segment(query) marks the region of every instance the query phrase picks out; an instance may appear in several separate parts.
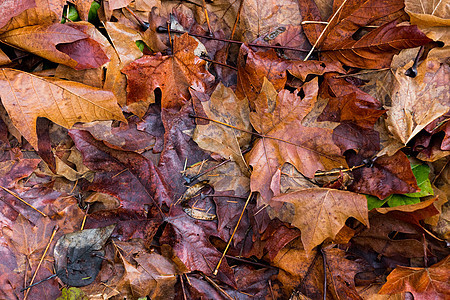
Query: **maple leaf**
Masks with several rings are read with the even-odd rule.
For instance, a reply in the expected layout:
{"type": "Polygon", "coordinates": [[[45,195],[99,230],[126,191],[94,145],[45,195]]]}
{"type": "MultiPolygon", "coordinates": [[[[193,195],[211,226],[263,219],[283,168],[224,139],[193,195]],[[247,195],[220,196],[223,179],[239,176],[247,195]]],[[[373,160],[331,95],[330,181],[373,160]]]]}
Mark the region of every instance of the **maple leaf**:
{"type": "Polygon", "coordinates": [[[6,32],[0,35],[0,40],[7,44],[35,54],[54,62],[64,64],[78,70],[83,69],[99,67],[109,60],[97,42],[92,39],[86,34],[69,25],[56,23],[49,25],[39,25],[23,27],[6,32]]]}
{"type": "Polygon", "coordinates": [[[253,147],[247,158],[249,165],[253,166],[253,171],[251,177],[251,190],[260,192],[264,203],[268,203],[274,193],[270,188],[270,182],[277,169],[287,162],[293,165],[303,174],[308,177],[313,177],[315,172],[319,169],[326,170],[347,165],[339,153],[339,149],[331,140],[332,133],[331,129],[308,127],[302,125],[302,120],[312,109],[316,100],[318,87],[316,79],[305,84],[302,89],[291,93],[286,90],[281,91],[278,96],[273,86],[266,80],[258,98],[255,102],[256,106],[256,112],[251,112],[250,119],[253,126],[259,134],[263,135],[253,147]],[[304,97],[300,97],[303,93],[304,97]]]}
{"type": "MultiPolygon", "coordinates": [[[[381,2],[374,0],[365,1],[359,0],[344,1],[339,7],[335,6],[335,10],[333,15],[326,26],[320,23],[304,24],[305,32],[312,44],[318,42],[317,46],[320,48],[322,57],[327,60],[340,60],[344,65],[361,68],[384,68],[390,65],[393,55],[398,53],[400,49],[412,48],[426,44],[431,41],[415,26],[397,26],[396,20],[404,5],[403,1],[391,1],[381,2]],[[369,32],[356,41],[353,35],[361,28],[372,23],[381,18],[385,24],[369,32]]],[[[322,21],[317,8],[312,1],[308,1],[308,5],[299,5],[303,18],[308,21],[322,21]]]]}
{"type": "Polygon", "coordinates": [[[69,128],[77,122],[88,122],[96,120],[104,120],[113,119],[126,121],[112,93],[107,91],[74,82],[61,80],[50,78],[44,78],[20,71],[11,69],[1,69],[0,78],[0,94],[2,102],[11,118],[14,125],[35,149],[37,149],[36,118],[40,117],[44,117],[64,127],[69,128]]]}
{"type": "Polygon", "coordinates": [[[450,297],[450,276],[448,270],[450,266],[450,256],[447,256],[444,260],[427,268],[416,268],[399,266],[387,276],[387,281],[383,286],[379,292],[379,294],[394,294],[408,291],[412,293],[416,299],[444,299],[450,297]]]}
{"type": "MultiPolygon", "coordinates": [[[[292,203],[294,207],[294,216],[289,216],[291,224],[300,229],[302,233],[301,238],[306,251],[310,253],[313,248],[321,243],[328,238],[334,239],[349,217],[353,217],[367,226],[369,225],[367,202],[366,198],[362,195],[346,191],[337,190],[322,188],[310,188],[276,196],[271,200],[292,203]]],[[[281,214],[280,218],[284,217],[281,214]]]]}
{"type": "Polygon", "coordinates": [[[160,52],[153,56],[145,56],[131,63],[122,69],[122,73],[127,74],[127,101],[130,111],[139,116],[142,117],[147,109],[149,104],[154,102],[154,90],[160,87],[162,95],[161,104],[162,108],[178,110],[185,104],[190,97],[188,88],[192,86],[199,91],[205,91],[207,86],[213,82],[215,78],[205,69],[206,62],[195,55],[194,50],[198,47],[198,42],[193,38],[185,34],[180,37],[174,37],[173,48],[174,54],[171,56],[163,56],[160,52]]]}

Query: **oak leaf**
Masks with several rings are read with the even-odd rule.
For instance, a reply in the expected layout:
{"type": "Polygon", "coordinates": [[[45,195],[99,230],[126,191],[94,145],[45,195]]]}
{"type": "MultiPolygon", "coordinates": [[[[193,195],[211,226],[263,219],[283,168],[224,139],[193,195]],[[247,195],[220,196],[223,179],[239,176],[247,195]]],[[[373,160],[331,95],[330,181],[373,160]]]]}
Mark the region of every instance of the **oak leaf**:
{"type": "Polygon", "coordinates": [[[379,292],[379,294],[392,294],[404,292],[409,292],[413,294],[415,299],[445,299],[450,297],[450,275],[449,271],[450,265],[450,256],[448,256],[440,262],[435,264],[428,268],[418,268],[398,266],[392,273],[388,275],[387,280],[379,292]]]}
{"type": "Polygon", "coordinates": [[[318,245],[328,238],[334,239],[349,217],[353,217],[367,226],[369,225],[367,202],[366,198],[362,195],[346,191],[322,188],[310,188],[276,196],[271,200],[292,203],[294,207],[294,215],[291,221],[292,225],[295,226],[301,230],[301,238],[305,249],[309,254],[314,247],[318,245]]]}
{"type": "Polygon", "coordinates": [[[2,102],[11,118],[14,125],[35,149],[37,149],[36,121],[38,117],[44,117],[64,127],[69,128],[78,122],[88,122],[96,120],[106,120],[113,119],[126,121],[112,93],[75,82],[60,80],[53,78],[44,78],[20,71],[11,69],[1,69],[0,78],[0,94],[2,102]]]}
{"type": "Polygon", "coordinates": [[[174,55],[168,56],[163,56],[160,52],[153,56],[145,56],[131,63],[121,71],[127,75],[127,104],[132,112],[138,116],[142,117],[147,109],[149,104],[155,102],[154,90],[160,87],[162,95],[161,106],[166,109],[171,109],[178,110],[189,100],[190,96],[188,88],[192,86],[199,91],[206,91],[206,87],[214,81],[214,77],[206,70],[206,62],[195,55],[194,50],[198,47],[198,42],[193,38],[185,34],[180,37],[175,37],[173,44],[174,55]]]}
{"type": "Polygon", "coordinates": [[[287,162],[293,165],[304,175],[311,178],[318,169],[327,170],[346,165],[345,160],[340,155],[340,149],[331,141],[332,129],[307,127],[302,124],[303,118],[311,111],[317,98],[317,78],[303,85],[302,89],[292,93],[283,89],[278,95],[272,84],[265,80],[261,93],[255,102],[256,111],[250,113],[250,119],[253,126],[262,137],[257,142],[247,157],[248,164],[254,167],[251,177],[251,190],[260,192],[263,203],[268,203],[274,194],[270,187],[270,183],[277,169],[287,162]],[[300,95],[304,95],[303,99],[300,95]]]}

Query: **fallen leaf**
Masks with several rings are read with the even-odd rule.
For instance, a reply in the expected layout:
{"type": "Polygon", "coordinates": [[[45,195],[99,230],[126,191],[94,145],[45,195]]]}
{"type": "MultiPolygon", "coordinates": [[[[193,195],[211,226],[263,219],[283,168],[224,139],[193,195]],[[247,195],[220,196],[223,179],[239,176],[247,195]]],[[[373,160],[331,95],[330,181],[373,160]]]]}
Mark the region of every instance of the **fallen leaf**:
{"type": "Polygon", "coordinates": [[[264,52],[255,52],[244,44],[240,48],[238,60],[238,72],[236,94],[239,99],[247,98],[251,108],[253,108],[263,85],[264,77],[273,84],[274,88],[278,92],[286,85],[286,70],[289,65],[286,60],[280,59],[272,48],[271,50],[264,52]]]}
{"type": "MultiPolygon", "coordinates": [[[[384,199],[392,194],[397,194],[414,193],[418,191],[417,183],[411,168],[410,163],[406,155],[403,152],[399,151],[392,156],[384,155],[375,159],[372,166],[359,168],[352,171],[354,178],[353,182],[349,187],[349,189],[355,192],[376,196],[381,199],[384,199]]],[[[349,165],[356,166],[364,164],[364,159],[362,156],[354,154],[350,154],[347,156],[349,165]]]]}
{"type": "Polygon", "coordinates": [[[352,192],[321,188],[310,188],[276,196],[271,200],[276,201],[292,203],[294,207],[294,219],[291,224],[302,231],[301,239],[307,253],[311,253],[312,249],[328,238],[334,239],[349,217],[353,217],[367,226],[369,225],[367,202],[365,197],[352,192]]]}
{"type": "Polygon", "coordinates": [[[108,22],[104,25],[112,42],[111,61],[105,75],[104,89],[112,91],[118,100],[119,105],[123,107],[127,104],[126,96],[127,98],[126,89],[127,83],[125,75],[121,73],[122,68],[138,58],[142,57],[143,54],[137,46],[135,42],[142,39],[142,38],[138,31],[119,23],[112,22],[108,22]]]}
{"type": "Polygon", "coordinates": [[[12,120],[14,125],[36,150],[37,148],[36,119],[39,117],[44,117],[64,127],[69,128],[77,122],[88,122],[96,120],[104,120],[113,119],[126,121],[112,93],[78,83],[69,81],[65,81],[52,78],[44,78],[20,71],[11,69],[1,69],[0,82],[0,94],[3,104],[12,120]]]}
{"type": "Polygon", "coordinates": [[[8,31],[0,35],[0,40],[9,45],[40,56],[54,62],[64,64],[78,70],[83,69],[99,67],[109,60],[101,48],[99,44],[84,33],[66,24],[61,24],[55,23],[50,25],[41,25],[29,26],[8,31]]]}
{"type": "Polygon", "coordinates": [[[1,28],[6,25],[9,20],[13,17],[17,16],[25,10],[36,6],[35,0],[5,0],[7,1],[2,1],[2,3],[0,3],[0,28],[1,28]]]}
{"type": "Polygon", "coordinates": [[[387,281],[379,292],[379,294],[394,294],[408,291],[414,295],[414,298],[421,299],[444,299],[450,297],[450,284],[449,286],[450,278],[448,270],[450,266],[450,256],[447,256],[445,259],[436,264],[435,264],[428,268],[415,268],[399,266],[387,276],[387,281]]]}
{"type": "Polygon", "coordinates": [[[251,112],[250,119],[253,126],[259,134],[264,135],[256,143],[247,157],[248,164],[254,168],[251,177],[251,190],[260,192],[263,203],[268,203],[273,196],[273,192],[270,188],[270,182],[277,169],[287,162],[291,164],[304,175],[311,178],[318,169],[327,170],[337,167],[346,166],[345,162],[339,154],[339,149],[331,140],[332,130],[324,128],[305,127],[301,121],[310,111],[313,107],[317,96],[317,78],[305,84],[302,89],[291,93],[285,89],[277,94],[272,84],[265,80],[260,96],[255,103],[257,112],[251,112]],[[300,95],[304,95],[303,99],[300,95]]]}
{"type": "MultiPolygon", "coordinates": [[[[327,60],[338,60],[345,65],[354,67],[370,69],[388,67],[394,54],[398,53],[400,49],[412,48],[426,44],[432,40],[418,30],[416,26],[397,25],[396,19],[400,17],[403,6],[403,1],[393,1],[382,3],[374,0],[366,1],[355,0],[342,2],[339,6],[334,6],[334,13],[327,25],[316,22],[303,25],[306,34],[312,45],[318,41],[318,47],[322,51],[320,56],[327,60]],[[384,24],[358,38],[353,35],[361,28],[372,23],[378,19],[382,19],[384,24]]],[[[307,5],[299,5],[304,21],[322,21],[315,6],[312,2],[307,5]]]]}
{"type": "Polygon", "coordinates": [[[127,104],[132,112],[138,116],[142,117],[147,109],[149,104],[154,102],[154,90],[157,88],[161,89],[162,97],[161,104],[162,108],[178,110],[187,102],[190,97],[188,89],[191,86],[199,91],[205,91],[207,86],[213,82],[215,78],[205,69],[206,62],[195,56],[193,52],[199,43],[193,38],[185,34],[180,37],[174,37],[174,54],[171,56],[163,56],[160,52],[153,56],[145,56],[133,62],[124,68],[121,72],[127,75],[127,104]],[[134,104],[139,106],[129,106],[134,104]]]}
{"type": "MultiPolygon", "coordinates": [[[[163,232],[160,240],[161,244],[167,244],[171,246],[175,253],[188,269],[190,271],[200,271],[209,276],[211,276],[221,256],[220,252],[212,246],[207,235],[217,234],[217,227],[215,223],[210,221],[201,221],[190,218],[182,211],[180,207],[173,206],[171,210],[171,216],[167,218],[168,223],[163,232]]],[[[236,286],[233,271],[224,259],[219,269],[219,278],[226,283],[232,286],[236,286]]]]}
{"type": "Polygon", "coordinates": [[[63,282],[71,286],[85,286],[91,284],[95,279],[100,269],[103,260],[102,257],[106,253],[102,249],[114,229],[114,224],[107,227],[92,229],[88,229],[66,234],[59,239],[56,244],[54,250],[56,273],[63,282]]]}
{"type": "Polygon", "coordinates": [[[363,91],[351,83],[345,80],[345,78],[340,78],[332,74],[325,75],[325,80],[322,84],[320,90],[320,97],[322,98],[329,99],[329,102],[317,120],[321,121],[350,122],[365,128],[372,128],[380,116],[386,111],[381,108],[381,103],[376,99],[363,91]]]}
{"type": "Polygon", "coordinates": [[[239,166],[244,174],[248,174],[249,172],[241,150],[249,145],[251,137],[251,127],[249,117],[249,110],[248,103],[246,99],[239,100],[231,89],[219,84],[211,96],[210,101],[202,103],[204,111],[209,119],[227,124],[235,128],[231,128],[215,122],[210,121],[208,125],[197,125],[192,139],[203,149],[220,154],[223,158],[234,160],[239,166]]]}
{"type": "MultiPolygon", "coordinates": [[[[34,0],[35,5],[26,9],[17,15],[12,17],[0,30],[0,33],[13,30],[19,28],[27,26],[52,24],[52,23],[61,21],[61,17],[63,12],[63,8],[66,2],[63,0],[34,0]]],[[[10,0],[2,3],[8,4],[10,0]]]]}
{"type": "Polygon", "coordinates": [[[121,202],[122,207],[129,210],[141,211],[145,209],[145,205],[160,207],[165,202],[168,206],[173,202],[171,191],[166,184],[160,173],[156,168],[151,161],[139,154],[132,152],[118,150],[107,147],[103,142],[95,140],[89,132],[80,130],[71,130],[69,134],[74,141],[76,146],[82,154],[84,164],[92,170],[97,172],[93,181],[88,188],[92,190],[109,194],[118,198],[121,202]]]}
{"type": "Polygon", "coordinates": [[[431,122],[435,119],[443,115],[447,112],[450,105],[450,93],[447,87],[447,83],[450,79],[450,68],[446,63],[442,64],[432,58],[421,63],[418,68],[418,75],[414,78],[408,77],[403,73],[412,65],[408,64],[402,68],[397,69],[395,74],[396,82],[392,95],[392,104],[387,113],[388,117],[386,121],[388,128],[393,135],[397,139],[405,145],[416,135],[431,122]]]}

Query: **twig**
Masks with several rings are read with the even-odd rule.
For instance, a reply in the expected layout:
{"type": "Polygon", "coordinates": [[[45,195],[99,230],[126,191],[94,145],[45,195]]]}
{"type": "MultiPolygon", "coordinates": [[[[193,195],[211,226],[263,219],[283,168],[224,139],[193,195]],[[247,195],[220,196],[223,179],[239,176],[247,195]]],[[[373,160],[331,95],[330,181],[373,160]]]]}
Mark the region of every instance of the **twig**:
{"type": "MultiPolygon", "coordinates": [[[[187,33],[188,35],[195,36],[195,37],[208,39],[221,41],[223,42],[239,44],[244,44],[244,42],[237,41],[233,40],[217,38],[217,37],[208,36],[197,34],[186,32],[175,30],[171,30],[172,33],[181,34],[187,33]]],[[[298,48],[288,47],[272,45],[266,45],[250,43],[245,43],[248,45],[252,47],[270,48],[275,49],[289,50],[303,52],[307,52],[311,50],[309,50],[298,48]]],[[[167,33],[168,31],[166,27],[159,26],[157,29],[158,34],[159,33],[167,33]]]]}
{"type": "Polygon", "coordinates": [[[229,162],[231,162],[231,159],[228,159],[206,170],[199,174],[198,174],[191,178],[189,178],[189,184],[193,182],[204,175],[211,171],[212,171],[217,168],[229,162]]]}
{"type": "Polygon", "coordinates": [[[259,267],[268,268],[277,269],[278,271],[278,268],[274,266],[262,264],[263,263],[254,262],[250,260],[237,257],[229,255],[225,255],[225,257],[231,259],[246,263],[254,265],[259,267]]]}
{"type": "Polygon", "coordinates": [[[327,299],[326,295],[327,297],[327,264],[326,255],[322,247],[320,250],[320,251],[322,255],[323,261],[324,277],[323,294],[323,300],[325,300],[327,299]]]}
{"type": "Polygon", "coordinates": [[[88,215],[88,212],[90,207],[90,203],[87,203],[87,207],[84,215],[80,229],[81,230],[83,230],[85,225],[86,220],[88,215]]]}
{"type": "Polygon", "coordinates": [[[214,64],[216,64],[232,69],[236,71],[239,69],[233,66],[228,65],[224,63],[221,63],[221,62],[209,59],[208,58],[200,57],[202,59],[206,61],[210,62],[214,64]]]}
{"type": "MultiPolygon", "coordinates": [[[[39,270],[43,260],[45,257],[53,239],[58,229],[59,229],[57,225],[53,229],[50,239],[42,255],[38,265],[36,269],[30,282],[30,286],[32,285],[37,274],[38,270],[39,270]]],[[[29,287],[26,292],[24,298],[24,300],[26,300],[31,289],[31,287],[29,287]]]]}
{"type": "Polygon", "coordinates": [[[182,288],[183,294],[183,299],[186,300],[187,300],[187,298],[185,292],[185,288],[183,279],[182,275],[182,274],[178,276],[180,276],[180,280],[182,288]]]}
{"type": "Polygon", "coordinates": [[[149,24],[147,22],[147,24],[138,17],[132,10],[127,7],[124,7],[138,22],[140,24],[141,28],[145,30],[149,28],[149,24]]]}
{"type": "Polygon", "coordinates": [[[210,25],[210,22],[208,14],[206,7],[206,5],[205,0],[202,0],[202,7],[204,11],[204,14],[206,19],[207,25],[210,35],[213,35],[213,32],[210,25]]]}
{"type": "Polygon", "coordinates": [[[329,22],[325,27],[321,33],[311,49],[307,55],[304,59],[304,61],[307,61],[319,43],[319,42],[324,34],[327,30],[329,26],[340,11],[347,1],[348,0],[344,0],[344,1],[336,11],[333,15],[329,22]]]}
{"type": "Polygon", "coordinates": [[[272,300],[276,300],[275,299],[272,286],[271,280],[270,279],[268,280],[269,288],[272,300]]]}
{"type": "Polygon", "coordinates": [[[218,290],[227,298],[231,300],[236,300],[234,299],[224,290],[218,285],[210,278],[207,276],[203,274],[203,277],[212,285],[218,290]]]}
{"type": "Polygon", "coordinates": [[[34,207],[30,204],[28,203],[17,195],[17,194],[2,186],[0,186],[0,188],[1,188],[25,204],[41,214],[42,216],[47,217],[47,215],[38,209],[34,207]]]}
{"type": "Polygon", "coordinates": [[[423,234],[422,232],[423,238],[424,243],[423,241],[424,258],[424,264],[425,268],[428,268],[428,264],[427,249],[427,242],[425,236],[424,232],[423,234]]]}
{"type": "Polygon", "coordinates": [[[240,216],[232,234],[222,255],[214,271],[213,272],[214,275],[217,275],[219,268],[227,252],[230,245],[239,225],[240,225],[241,220],[245,212],[249,202],[252,197],[252,193],[250,193],[245,203],[240,216]]]}

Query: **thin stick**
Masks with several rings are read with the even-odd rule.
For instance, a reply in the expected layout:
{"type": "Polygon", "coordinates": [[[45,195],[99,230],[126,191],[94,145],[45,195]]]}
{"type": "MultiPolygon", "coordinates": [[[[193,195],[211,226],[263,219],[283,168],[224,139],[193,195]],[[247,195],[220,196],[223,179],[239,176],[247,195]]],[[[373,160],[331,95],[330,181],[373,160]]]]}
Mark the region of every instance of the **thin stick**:
{"type": "Polygon", "coordinates": [[[202,5],[208,28],[210,34],[213,35],[213,32],[210,25],[210,22],[208,14],[206,7],[206,5],[205,0],[202,0],[202,5]]]}
{"type": "Polygon", "coordinates": [[[211,279],[208,276],[204,275],[203,275],[206,280],[217,289],[227,298],[231,300],[236,300],[233,298],[224,290],[211,279]]]}
{"type": "Polygon", "coordinates": [[[221,63],[221,62],[209,59],[208,58],[200,57],[202,59],[206,61],[226,67],[237,71],[238,69],[236,67],[228,65],[224,63],[221,63]]]}
{"type": "Polygon", "coordinates": [[[254,262],[250,260],[237,257],[229,255],[225,255],[225,257],[242,262],[243,262],[257,266],[265,268],[270,268],[279,270],[278,269],[278,268],[274,266],[262,264],[263,263],[254,262]]]}
{"type": "Polygon", "coordinates": [[[181,287],[182,285],[183,296],[184,300],[188,300],[187,299],[185,292],[185,288],[183,279],[182,274],[178,276],[180,276],[181,287]]]}
{"type": "Polygon", "coordinates": [[[425,268],[428,268],[428,264],[427,249],[427,242],[425,236],[425,235],[426,234],[422,233],[423,237],[423,242],[424,258],[424,264],[425,268]]]}
{"type": "MultiPolygon", "coordinates": [[[[195,37],[208,39],[221,41],[223,42],[239,44],[244,44],[244,42],[236,41],[235,40],[223,39],[215,37],[202,35],[186,32],[175,30],[171,30],[172,33],[181,34],[187,33],[188,35],[195,36],[195,37]]],[[[250,43],[245,43],[248,45],[252,47],[270,48],[275,49],[291,50],[293,51],[306,52],[310,51],[310,50],[298,48],[279,46],[273,45],[265,45],[250,43]]],[[[167,28],[160,26],[156,29],[158,33],[164,33],[168,32],[167,28]]]]}
{"type": "Polygon", "coordinates": [[[127,7],[124,7],[138,22],[142,28],[143,29],[148,29],[149,27],[149,25],[144,23],[134,12],[127,7]]]}
{"type": "MultiPolygon", "coordinates": [[[[50,239],[47,245],[36,269],[31,280],[30,285],[32,285],[39,269],[45,257],[48,250],[55,235],[59,228],[57,227],[59,226],[55,226],[53,229],[50,239]]],[[[31,288],[28,288],[26,292],[24,298],[24,300],[26,300],[31,288]]]]}
{"type": "Polygon", "coordinates": [[[332,17],[321,33],[313,46],[305,58],[304,61],[307,61],[311,55],[314,50],[317,46],[322,37],[327,30],[329,26],[340,11],[347,1],[348,0],[344,0],[344,1],[336,11],[333,15],[332,17]]]}
{"type": "Polygon", "coordinates": [[[219,268],[231,244],[233,238],[235,234],[247,207],[247,206],[249,202],[252,197],[252,193],[250,193],[245,203],[242,211],[237,223],[231,236],[223,253],[213,273],[215,275],[217,275],[218,271],[219,268]]]}
{"type": "Polygon", "coordinates": [[[84,215],[80,229],[81,230],[83,230],[85,225],[86,220],[88,215],[88,212],[90,207],[90,203],[87,203],[87,207],[84,215]]]}
{"type": "Polygon", "coordinates": [[[47,217],[47,215],[38,209],[34,207],[30,204],[28,203],[17,195],[17,194],[2,186],[0,186],[0,188],[1,188],[19,200],[25,204],[41,214],[42,216],[47,217]]]}
{"type": "Polygon", "coordinates": [[[327,299],[326,295],[327,297],[327,264],[326,255],[322,247],[320,250],[320,251],[322,255],[323,259],[324,278],[323,293],[323,300],[325,300],[327,299]]]}

